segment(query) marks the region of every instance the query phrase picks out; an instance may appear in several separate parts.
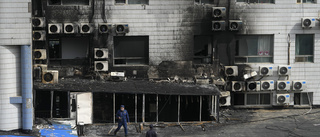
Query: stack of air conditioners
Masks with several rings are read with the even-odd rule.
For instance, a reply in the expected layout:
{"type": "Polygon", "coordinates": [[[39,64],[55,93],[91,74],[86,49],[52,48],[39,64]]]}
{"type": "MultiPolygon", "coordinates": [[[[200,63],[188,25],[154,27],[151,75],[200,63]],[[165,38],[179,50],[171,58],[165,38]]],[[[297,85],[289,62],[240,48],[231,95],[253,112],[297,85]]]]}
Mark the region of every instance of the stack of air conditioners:
{"type": "Polygon", "coordinates": [[[227,26],[227,22],[224,20],[222,19],[225,19],[227,13],[226,12],[226,7],[212,7],[212,16],[214,20],[212,22],[212,31],[225,31],[226,27],[228,26],[228,29],[231,31],[239,31],[242,27],[242,21],[240,20],[228,20],[228,24],[227,26]]]}
{"type": "Polygon", "coordinates": [[[46,35],[47,34],[45,29],[46,25],[46,22],[44,17],[33,17],[32,20],[32,24],[33,30],[32,35],[33,43],[34,47],[38,47],[35,49],[33,49],[33,59],[35,63],[33,66],[33,70],[34,80],[36,81],[40,81],[43,83],[57,83],[58,81],[58,72],[54,70],[48,70],[47,67],[47,51],[44,45],[45,45],[46,35]]]}
{"type": "Polygon", "coordinates": [[[109,55],[108,54],[108,48],[94,48],[94,59],[95,57],[94,66],[94,70],[98,72],[101,71],[108,71],[108,62],[107,60],[109,55]]]}

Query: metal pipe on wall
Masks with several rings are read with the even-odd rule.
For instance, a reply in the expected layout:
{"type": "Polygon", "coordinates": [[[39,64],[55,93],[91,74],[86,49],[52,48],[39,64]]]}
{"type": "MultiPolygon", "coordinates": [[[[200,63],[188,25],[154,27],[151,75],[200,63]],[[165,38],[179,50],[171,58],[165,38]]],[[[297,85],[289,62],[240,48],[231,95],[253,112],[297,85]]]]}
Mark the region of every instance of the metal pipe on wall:
{"type": "Polygon", "coordinates": [[[27,132],[32,131],[33,121],[33,99],[32,90],[33,86],[32,68],[32,50],[30,45],[25,45],[21,46],[21,80],[22,100],[22,129],[27,132]]]}

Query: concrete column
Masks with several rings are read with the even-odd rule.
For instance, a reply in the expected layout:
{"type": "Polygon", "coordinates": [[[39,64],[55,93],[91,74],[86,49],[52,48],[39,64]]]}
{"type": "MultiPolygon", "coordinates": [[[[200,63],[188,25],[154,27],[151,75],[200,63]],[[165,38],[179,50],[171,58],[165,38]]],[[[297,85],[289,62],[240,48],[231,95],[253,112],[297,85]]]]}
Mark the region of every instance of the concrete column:
{"type": "Polygon", "coordinates": [[[33,122],[33,98],[32,91],[33,87],[32,67],[32,50],[30,45],[24,45],[22,46],[21,47],[21,80],[22,100],[22,129],[26,131],[30,131],[32,130],[33,122]]]}

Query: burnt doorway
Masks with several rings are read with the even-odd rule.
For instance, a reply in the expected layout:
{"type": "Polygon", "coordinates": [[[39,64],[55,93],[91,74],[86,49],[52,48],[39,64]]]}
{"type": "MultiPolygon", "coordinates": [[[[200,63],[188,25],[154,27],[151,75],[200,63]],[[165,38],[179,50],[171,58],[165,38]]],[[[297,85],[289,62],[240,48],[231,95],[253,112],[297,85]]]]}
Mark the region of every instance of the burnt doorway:
{"type": "Polygon", "coordinates": [[[159,95],[159,122],[177,122],[178,120],[178,96],[176,95],[159,95]]]}
{"type": "Polygon", "coordinates": [[[108,93],[96,92],[98,93],[93,93],[93,122],[96,123],[112,123],[113,121],[113,95],[112,93],[108,93]]]}

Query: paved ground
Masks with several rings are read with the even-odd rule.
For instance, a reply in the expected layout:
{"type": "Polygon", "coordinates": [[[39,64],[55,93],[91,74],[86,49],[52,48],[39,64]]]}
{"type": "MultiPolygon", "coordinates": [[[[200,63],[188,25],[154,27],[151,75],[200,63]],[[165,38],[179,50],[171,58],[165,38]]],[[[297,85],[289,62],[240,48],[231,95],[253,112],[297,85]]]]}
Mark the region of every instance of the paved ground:
{"type": "MultiPolygon", "coordinates": [[[[183,126],[186,131],[182,131],[182,130],[179,126],[160,128],[155,128],[158,133],[158,137],[268,137],[272,136],[277,137],[285,137],[289,136],[298,137],[315,137],[320,136],[320,109],[314,109],[310,111],[309,109],[289,109],[267,110],[248,110],[244,109],[238,110],[231,110],[227,109],[221,111],[221,123],[206,124],[205,131],[203,131],[201,126],[183,126]]],[[[112,127],[105,126],[101,126],[98,128],[93,126],[91,127],[87,127],[86,132],[86,136],[108,136],[107,133],[112,127]]],[[[135,133],[135,127],[130,126],[129,131],[129,136],[134,137],[144,137],[147,130],[144,130],[142,134],[135,133]]],[[[124,136],[123,130],[120,130],[118,136],[120,137],[124,136]]]]}
{"type": "MultiPolygon", "coordinates": [[[[220,115],[221,113],[221,123],[213,123],[205,125],[205,132],[200,125],[195,126],[190,126],[184,125],[185,132],[179,126],[157,127],[156,130],[158,133],[158,137],[268,137],[272,136],[277,137],[285,137],[289,136],[298,137],[316,137],[320,136],[320,108],[318,108],[310,110],[311,109],[272,109],[268,110],[264,109],[222,109],[220,115]]],[[[112,125],[100,124],[96,124],[85,127],[85,136],[92,137],[97,136],[101,137],[105,137],[112,136],[107,134],[112,127],[112,125]]],[[[147,130],[147,128],[140,133],[136,133],[136,129],[133,125],[129,125],[129,137],[145,137],[145,133],[147,130]]],[[[0,136],[9,135],[20,135],[16,132],[0,132],[0,136]]],[[[123,137],[124,135],[123,129],[118,132],[118,137],[123,137]]],[[[19,134],[22,135],[27,135],[25,134],[19,134]]]]}

